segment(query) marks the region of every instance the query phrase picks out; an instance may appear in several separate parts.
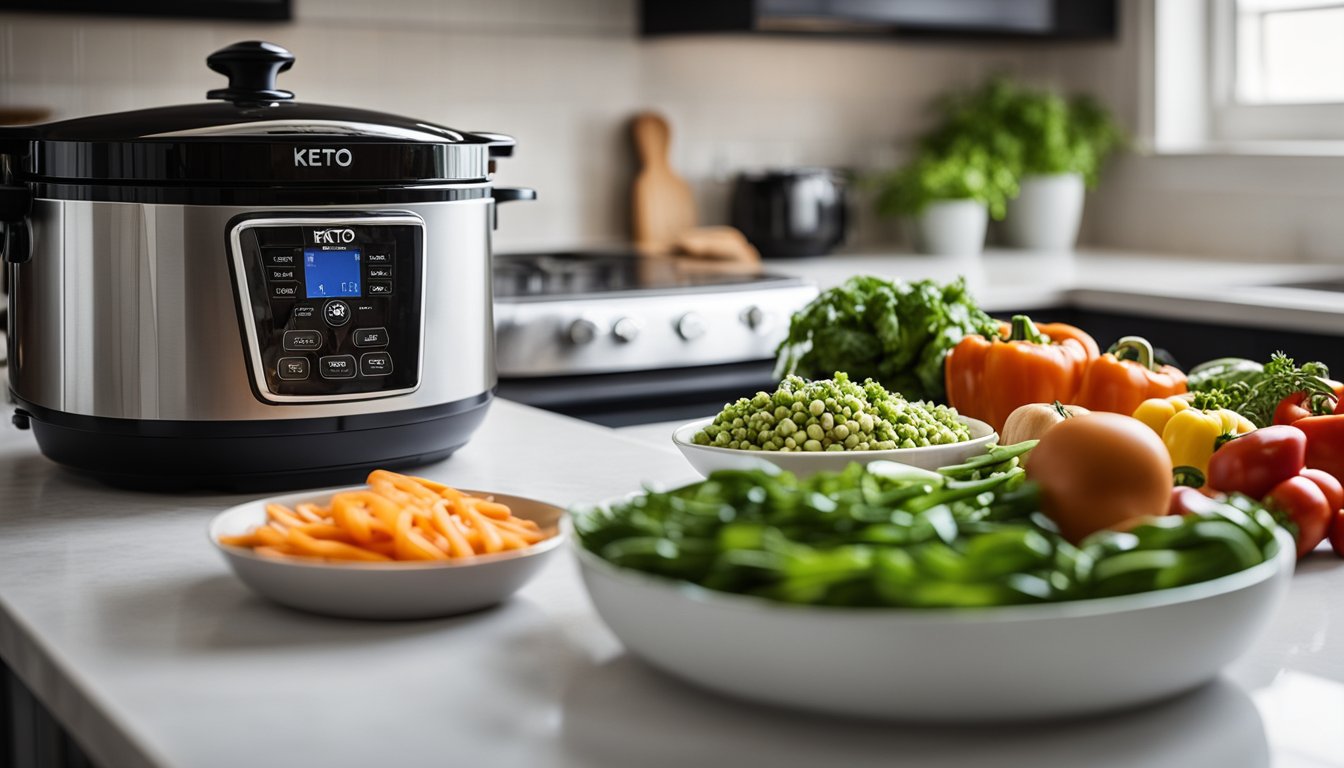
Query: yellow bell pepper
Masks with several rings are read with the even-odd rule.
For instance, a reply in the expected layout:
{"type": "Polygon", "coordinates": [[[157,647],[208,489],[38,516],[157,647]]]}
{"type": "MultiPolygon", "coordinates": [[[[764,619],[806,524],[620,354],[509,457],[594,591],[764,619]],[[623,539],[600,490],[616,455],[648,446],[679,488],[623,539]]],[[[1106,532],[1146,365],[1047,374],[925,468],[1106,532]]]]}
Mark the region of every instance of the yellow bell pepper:
{"type": "Polygon", "coordinates": [[[1214,451],[1218,438],[1225,434],[1239,435],[1255,430],[1254,425],[1241,414],[1226,408],[1216,407],[1216,403],[1194,394],[1185,394],[1162,398],[1153,398],[1142,402],[1132,415],[1159,435],[1168,449],[1174,467],[1192,467],[1207,475],[1209,460],[1214,451]]]}

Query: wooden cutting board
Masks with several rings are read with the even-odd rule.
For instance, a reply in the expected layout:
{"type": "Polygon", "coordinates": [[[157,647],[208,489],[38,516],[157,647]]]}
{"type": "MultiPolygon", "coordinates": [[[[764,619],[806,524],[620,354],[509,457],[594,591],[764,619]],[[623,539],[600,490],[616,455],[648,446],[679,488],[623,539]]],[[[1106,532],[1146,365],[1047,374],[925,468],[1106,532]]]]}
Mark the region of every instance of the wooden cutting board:
{"type": "Polygon", "coordinates": [[[654,112],[644,112],[635,116],[632,123],[632,133],[640,167],[633,186],[632,213],[632,230],[636,245],[642,249],[657,252],[669,252],[679,236],[696,226],[697,216],[691,188],[672,168],[669,161],[670,125],[663,116],[654,112]]]}

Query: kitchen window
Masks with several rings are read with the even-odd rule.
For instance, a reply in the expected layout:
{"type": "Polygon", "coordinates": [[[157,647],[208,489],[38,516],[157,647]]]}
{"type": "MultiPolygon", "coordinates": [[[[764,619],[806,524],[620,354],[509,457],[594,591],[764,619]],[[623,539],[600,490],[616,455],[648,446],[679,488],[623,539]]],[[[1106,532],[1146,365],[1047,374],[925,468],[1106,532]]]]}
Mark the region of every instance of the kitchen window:
{"type": "Polygon", "coordinates": [[[1208,12],[1209,70],[1209,133],[1214,142],[1344,140],[1344,0],[1211,0],[1208,12]]]}

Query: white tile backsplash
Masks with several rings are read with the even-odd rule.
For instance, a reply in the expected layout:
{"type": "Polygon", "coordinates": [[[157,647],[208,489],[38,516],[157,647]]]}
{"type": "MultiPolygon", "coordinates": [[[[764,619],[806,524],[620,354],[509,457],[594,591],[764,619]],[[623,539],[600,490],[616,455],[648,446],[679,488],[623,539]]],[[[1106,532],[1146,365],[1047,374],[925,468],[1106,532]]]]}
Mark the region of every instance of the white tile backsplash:
{"type": "Polygon", "coordinates": [[[298,62],[279,81],[301,99],[397,112],[467,130],[490,130],[513,134],[520,141],[515,156],[500,163],[497,183],[537,187],[539,201],[503,208],[497,246],[502,250],[617,242],[628,234],[628,189],[635,168],[627,128],[629,117],[645,107],[663,110],[673,122],[673,163],[695,188],[703,222],[725,222],[729,178],[737,170],[794,164],[839,165],[864,170],[891,167],[904,155],[903,144],[926,124],[928,99],[952,86],[970,83],[993,71],[1022,69],[1028,49],[1021,46],[912,43],[885,40],[715,36],[645,40],[638,38],[636,0],[297,0],[295,23],[255,23],[0,13],[0,98],[4,104],[49,106],[59,118],[199,100],[224,80],[204,66],[206,54],[236,40],[267,39],[293,50],[298,62]]]}

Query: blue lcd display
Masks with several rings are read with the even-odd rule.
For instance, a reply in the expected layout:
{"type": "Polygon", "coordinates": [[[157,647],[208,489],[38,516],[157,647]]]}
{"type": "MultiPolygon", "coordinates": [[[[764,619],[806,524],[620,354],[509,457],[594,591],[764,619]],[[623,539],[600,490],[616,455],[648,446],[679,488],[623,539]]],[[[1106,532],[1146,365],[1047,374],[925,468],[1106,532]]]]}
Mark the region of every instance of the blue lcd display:
{"type": "Polygon", "coordinates": [[[357,297],[361,295],[361,251],[357,249],[349,250],[325,250],[310,248],[304,250],[304,271],[307,298],[346,297],[357,297]]]}

